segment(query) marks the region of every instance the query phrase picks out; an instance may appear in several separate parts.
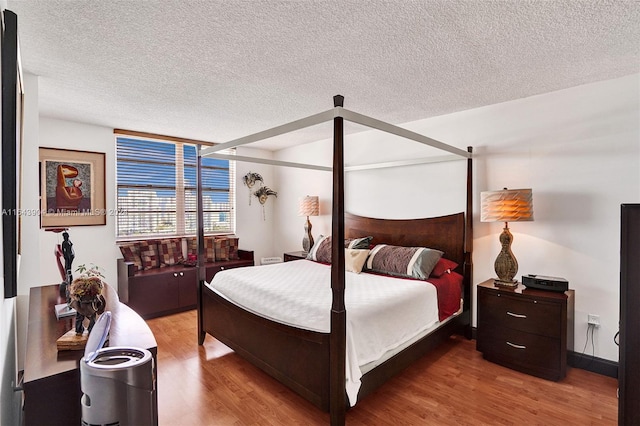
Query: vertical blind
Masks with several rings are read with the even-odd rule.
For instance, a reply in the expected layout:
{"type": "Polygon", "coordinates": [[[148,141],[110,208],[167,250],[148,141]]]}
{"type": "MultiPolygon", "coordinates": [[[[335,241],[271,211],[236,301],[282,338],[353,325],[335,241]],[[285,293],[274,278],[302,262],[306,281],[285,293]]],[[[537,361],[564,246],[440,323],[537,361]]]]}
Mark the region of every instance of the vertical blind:
{"type": "MultiPolygon", "coordinates": [[[[196,193],[197,187],[196,172],[197,154],[195,145],[179,142],[169,142],[116,136],[117,153],[117,206],[118,210],[117,237],[123,239],[156,236],[182,236],[195,235],[197,231],[196,204],[196,193]]],[[[204,228],[206,234],[229,233],[235,232],[235,162],[210,158],[202,158],[202,177],[204,228]]]]}

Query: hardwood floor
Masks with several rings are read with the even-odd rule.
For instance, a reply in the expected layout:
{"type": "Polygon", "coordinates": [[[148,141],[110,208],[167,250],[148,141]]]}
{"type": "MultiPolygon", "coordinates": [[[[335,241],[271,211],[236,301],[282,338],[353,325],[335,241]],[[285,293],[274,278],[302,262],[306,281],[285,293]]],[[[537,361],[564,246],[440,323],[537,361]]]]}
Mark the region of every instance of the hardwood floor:
{"type": "MultiPolygon", "coordinates": [[[[475,341],[455,336],[433,352],[428,354],[347,412],[347,425],[617,425],[617,380],[571,367],[565,379],[557,383],[529,376],[485,361],[475,349],[475,341]]],[[[158,400],[160,425],[325,425],[329,423],[329,416],[238,356],[224,345],[208,335],[203,346],[197,346],[196,310],[147,321],[158,341],[158,400]]]]}

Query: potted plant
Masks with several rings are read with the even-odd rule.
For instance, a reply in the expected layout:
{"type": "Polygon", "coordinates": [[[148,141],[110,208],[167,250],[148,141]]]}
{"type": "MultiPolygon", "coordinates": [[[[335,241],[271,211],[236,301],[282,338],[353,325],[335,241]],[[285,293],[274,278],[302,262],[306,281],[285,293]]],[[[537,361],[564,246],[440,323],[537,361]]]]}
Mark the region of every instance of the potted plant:
{"type": "Polygon", "coordinates": [[[89,267],[82,264],[75,270],[81,274],[73,280],[68,290],[68,305],[76,310],[76,318],[75,329],[77,335],[82,335],[84,331],[83,321],[85,317],[89,319],[88,332],[90,333],[95,323],[96,316],[104,312],[106,302],[102,294],[102,290],[104,286],[102,279],[104,278],[99,267],[93,264],[89,267]]]}

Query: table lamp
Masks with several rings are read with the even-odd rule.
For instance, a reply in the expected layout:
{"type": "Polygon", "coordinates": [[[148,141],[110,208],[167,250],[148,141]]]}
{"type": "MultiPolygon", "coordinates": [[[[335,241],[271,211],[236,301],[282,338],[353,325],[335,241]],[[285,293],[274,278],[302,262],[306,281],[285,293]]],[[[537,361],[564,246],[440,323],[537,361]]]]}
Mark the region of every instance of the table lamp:
{"type": "Polygon", "coordinates": [[[314,242],[311,232],[312,226],[308,216],[319,216],[319,196],[305,196],[299,200],[299,209],[298,216],[307,216],[306,222],[304,227],[305,231],[302,244],[303,246],[303,252],[308,253],[313,246],[314,242]]]}
{"type": "Polygon", "coordinates": [[[518,189],[510,190],[504,187],[504,190],[492,191],[486,191],[481,193],[481,222],[505,222],[505,226],[499,238],[502,248],[495,261],[494,266],[498,279],[494,281],[494,284],[499,286],[514,287],[518,284],[514,278],[518,270],[518,264],[516,259],[511,250],[511,245],[513,237],[508,228],[508,222],[527,221],[533,221],[532,189],[518,189]]]}

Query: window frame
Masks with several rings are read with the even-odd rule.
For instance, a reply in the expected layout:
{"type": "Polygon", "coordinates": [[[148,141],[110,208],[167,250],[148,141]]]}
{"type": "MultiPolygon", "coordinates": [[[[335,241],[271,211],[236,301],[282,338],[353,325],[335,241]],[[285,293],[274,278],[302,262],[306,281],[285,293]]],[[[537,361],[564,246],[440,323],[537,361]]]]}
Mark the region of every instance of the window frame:
{"type": "MultiPolygon", "coordinates": [[[[119,213],[116,222],[116,241],[120,242],[150,239],[163,239],[193,237],[198,234],[195,204],[197,191],[197,182],[189,183],[188,169],[193,169],[191,174],[195,175],[199,146],[212,144],[206,142],[127,131],[119,131],[114,131],[115,138],[116,176],[115,182],[116,196],[116,209],[119,213]],[[167,197],[174,199],[175,210],[160,210],[156,212],[160,218],[164,211],[172,217],[174,227],[170,232],[122,233],[123,226],[121,215],[128,216],[128,209],[122,203],[120,194],[121,190],[135,187],[130,183],[121,183],[120,168],[126,163],[132,164],[153,163],[147,160],[126,159],[119,155],[120,149],[120,139],[132,142],[136,140],[143,142],[168,144],[174,146],[173,162],[155,160],[156,164],[172,165],[175,175],[175,187],[164,185],[157,186],[144,184],[137,186],[141,189],[148,188],[152,191],[158,190],[174,191],[173,197],[167,197]],[[195,148],[195,162],[192,150],[188,155],[186,146],[195,148]],[[187,210],[192,203],[194,210],[187,210]],[[189,194],[192,190],[196,194],[189,194]]],[[[228,187],[220,187],[203,179],[208,188],[215,193],[228,193],[227,200],[216,204],[228,206],[210,211],[211,215],[219,214],[223,216],[227,214],[225,222],[229,224],[222,229],[216,230],[205,227],[205,235],[224,235],[235,234],[237,213],[236,204],[237,200],[236,161],[230,160],[216,160],[226,162],[227,167],[213,166],[206,163],[217,161],[214,159],[202,158],[203,172],[213,170],[217,171],[226,170],[226,179],[228,187]]],[[[154,212],[141,210],[135,212],[141,215],[154,212]]],[[[230,149],[227,154],[235,155],[235,149],[230,149]]],[[[212,225],[220,222],[213,219],[209,219],[212,225]]],[[[218,177],[217,184],[225,180],[218,177]]],[[[205,225],[207,220],[205,210],[205,225]]],[[[208,202],[204,201],[205,207],[208,202]]]]}

